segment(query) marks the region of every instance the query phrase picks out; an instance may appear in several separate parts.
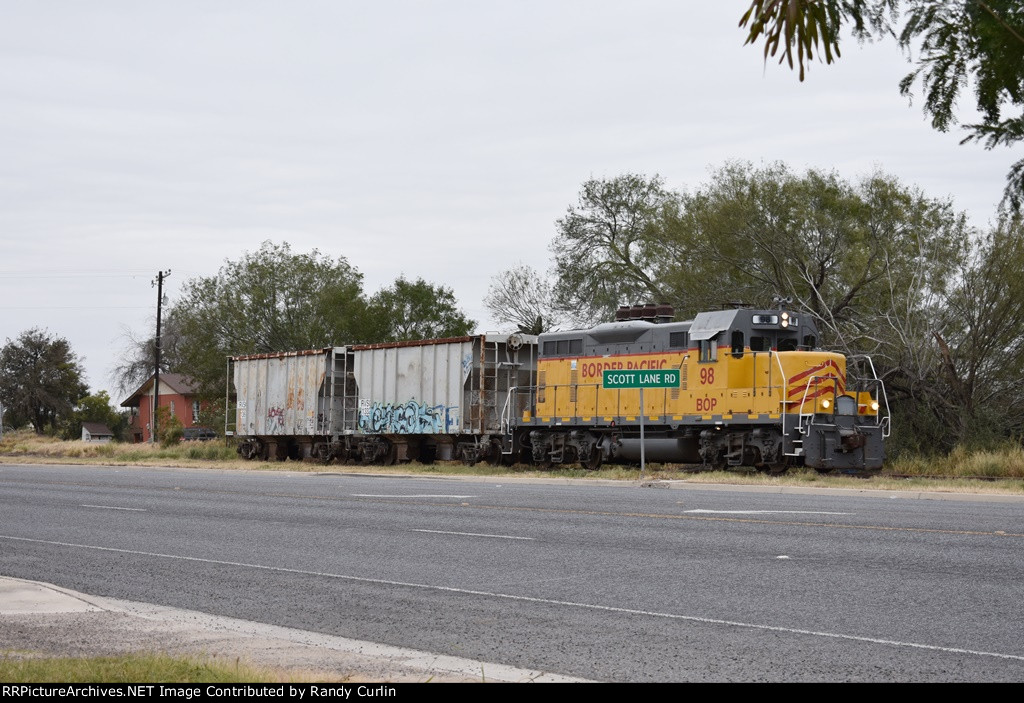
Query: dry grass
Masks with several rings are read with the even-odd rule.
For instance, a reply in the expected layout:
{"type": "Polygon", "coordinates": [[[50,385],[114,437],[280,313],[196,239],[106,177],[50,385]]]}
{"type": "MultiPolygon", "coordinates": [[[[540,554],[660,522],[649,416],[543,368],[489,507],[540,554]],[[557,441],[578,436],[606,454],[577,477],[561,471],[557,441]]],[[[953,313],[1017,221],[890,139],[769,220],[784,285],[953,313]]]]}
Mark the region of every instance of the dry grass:
{"type": "Polygon", "coordinates": [[[14,655],[0,657],[0,681],[7,683],[155,683],[281,683],[286,682],[345,681],[349,678],[328,678],[311,672],[285,671],[243,663],[238,659],[230,661],[213,657],[181,657],[150,653],[134,653],[119,656],[68,658],[30,657],[14,655]]]}
{"type": "Polygon", "coordinates": [[[969,450],[963,447],[957,447],[946,457],[901,457],[886,468],[889,473],[913,476],[932,476],[1006,478],[1024,479],[1024,449],[1021,445],[1014,443],[995,450],[969,450]]]}
{"type": "Polygon", "coordinates": [[[503,467],[481,463],[471,467],[455,462],[438,462],[426,465],[416,463],[393,466],[325,465],[308,461],[252,462],[239,459],[233,446],[222,441],[185,442],[166,448],[157,445],[116,443],[96,444],[38,436],[29,431],[6,433],[0,445],[0,462],[86,464],[261,470],[270,471],[477,476],[501,478],[524,477],[630,481],[671,480],[702,484],[719,483],[775,486],[779,485],[845,487],[872,490],[917,490],[986,493],[1024,493],[1024,449],[1015,444],[993,451],[971,451],[959,448],[947,457],[901,457],[886,466],[886,473],[909,476],[901,479],[874,476],[869,479],[841,476],[822,476],[809,469],[794,468],[783,476],[769,476],[748,470],[693,472],[679,465],[649,464],[642,477],[637,467],[608,465],[593,473],[575,467],[540,471],[528,466],[503,467]],[[1001,478],[992,482],[972,480],[968,477],[1001,478]],[[933,477],[942,477],[948,480],[938,481],[933,477]]]}

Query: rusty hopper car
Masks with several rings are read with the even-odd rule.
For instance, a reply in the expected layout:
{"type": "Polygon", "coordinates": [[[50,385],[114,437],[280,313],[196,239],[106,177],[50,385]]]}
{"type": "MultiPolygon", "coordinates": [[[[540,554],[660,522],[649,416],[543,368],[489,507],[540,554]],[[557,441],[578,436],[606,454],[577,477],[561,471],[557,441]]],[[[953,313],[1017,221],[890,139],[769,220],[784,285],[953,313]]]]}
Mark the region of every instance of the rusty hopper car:
{"type": "Polygon", "coordinates": [[[329,348],[314,350],[231,357],[228,378],[233,381],[236,404],[233,413],[229,407],[227,431],[237,434],[239,453],[248,458],[336,460],[386,464],[409,460],[460,459],[467,462],[510,460],[521,451],[516,437],[501,418],[524,413],[526,398],[509,390],[530,385],[536,368],[536,337],[521,334],[497,335],[488,334],[457,338],[329,348]]]}

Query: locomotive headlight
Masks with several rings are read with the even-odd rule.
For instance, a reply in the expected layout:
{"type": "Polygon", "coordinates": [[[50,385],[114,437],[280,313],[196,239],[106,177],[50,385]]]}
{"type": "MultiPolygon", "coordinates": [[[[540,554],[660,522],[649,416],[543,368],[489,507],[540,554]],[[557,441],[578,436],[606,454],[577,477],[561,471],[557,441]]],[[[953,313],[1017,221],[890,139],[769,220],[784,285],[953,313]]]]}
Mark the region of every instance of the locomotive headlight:
{"type": "Polygon", "coordinates": [[[822,407],[826,409],[828,409],[831,405],[831,401],[827,399],[823,399],[821,402],[822,407]]]}
{"type": "Polygon", "coordinates": [[[786,311],[781,314],[781,325],[784,329],[789,326],[789,315],[786,311]]]}
{"type": "Polygon", "coordinates": [[[872,411],[876,411],[876,413],[879,409],[879,403],[876,401],[872,401],[870,405],[872,411]]]}

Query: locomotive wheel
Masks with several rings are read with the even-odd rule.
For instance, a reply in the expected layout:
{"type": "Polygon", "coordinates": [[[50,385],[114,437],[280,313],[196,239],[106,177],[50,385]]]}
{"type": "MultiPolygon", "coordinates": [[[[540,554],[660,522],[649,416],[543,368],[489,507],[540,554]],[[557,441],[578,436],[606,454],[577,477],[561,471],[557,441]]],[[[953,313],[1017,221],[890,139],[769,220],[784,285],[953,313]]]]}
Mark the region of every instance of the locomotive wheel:
{"type": "Polygon", "coordinates": [[[581,457],[579,462],[581,467],[585,470],[590,471],[596,471],[602,464],[603,458],[603,454],[598,447],[593,447],[589,453],[589,457],[581,457]]]}

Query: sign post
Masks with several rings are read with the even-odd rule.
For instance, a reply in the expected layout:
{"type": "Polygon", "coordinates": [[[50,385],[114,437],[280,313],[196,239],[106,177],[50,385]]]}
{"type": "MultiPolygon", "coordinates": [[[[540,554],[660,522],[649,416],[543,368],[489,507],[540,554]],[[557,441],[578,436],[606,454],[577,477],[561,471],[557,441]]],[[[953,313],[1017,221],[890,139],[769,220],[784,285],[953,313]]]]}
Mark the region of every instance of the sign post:
{"type": "Polygon", "coordinates": [[[680,369],[642,369],[620,370],[602,370],[602,388],[609,389],[639,389],[639,404],[641,457],[640,474],[641,479],[645,469],[645,417],[644,388],[678,388],[680,384],[680,369]]]}

